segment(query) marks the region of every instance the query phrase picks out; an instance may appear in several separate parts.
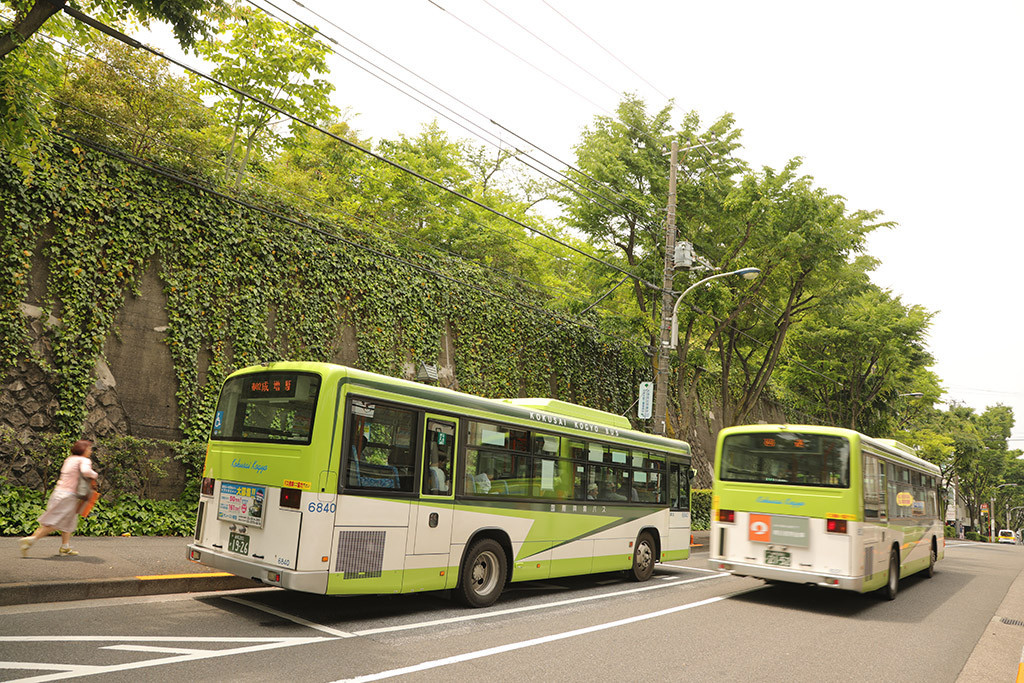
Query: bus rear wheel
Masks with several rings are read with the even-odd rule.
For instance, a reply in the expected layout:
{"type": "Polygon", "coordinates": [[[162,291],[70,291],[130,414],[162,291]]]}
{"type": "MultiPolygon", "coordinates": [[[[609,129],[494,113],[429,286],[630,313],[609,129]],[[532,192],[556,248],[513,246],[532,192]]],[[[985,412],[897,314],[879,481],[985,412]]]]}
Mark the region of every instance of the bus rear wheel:
{"type": "Polygon", "coordinates": [[[636,581],[641,582],[648,580],[652,576],[656,559],[656,548],[654,540],[650,533],[645,531],[638,536],[634,549],[631,573],[632,578],[636,581]]]}
{"type": "Polygon", "coordinates": [[[900,569],[898,553],[894,548],[890,554],[889,569],[887,583],[883,590],[885,599],[892,600],[896,598],[898,591],[899,573],[900,569]]]}
{"type": "Polygon", "coordinates": [[[473,607],[485,607],[494,603],[503,591],[507,573],[507,558],[501,545],[493,539],[483,538],[474,543],[465,557],[460,575],[459,586],[459,597],[464,604],[473,607]]]}

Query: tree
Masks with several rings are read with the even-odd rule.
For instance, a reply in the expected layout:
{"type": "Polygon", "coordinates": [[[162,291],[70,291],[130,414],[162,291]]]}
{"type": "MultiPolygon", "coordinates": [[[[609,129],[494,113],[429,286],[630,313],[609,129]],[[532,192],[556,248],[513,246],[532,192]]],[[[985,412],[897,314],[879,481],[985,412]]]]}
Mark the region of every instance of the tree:
{"type": "MultiPolygon", "coordinates": [[[[677,233],[683,238],[717,214],[714,209],[724,196],[731,177],[744,166],[729,156],[738,145],[731,115],[724,116],[704,131],[700,131],[700,121],[696,114],[686,116],[679,131],[674,131],[671,121],[673,102],[649,115],[644,101],[634,94],[627,94],[617,108],[616,117],[599,116],[583,134],[583,138],[576,148],[576,168],[567,173],[579,191],[561,193],[560,201],[565,209],[567,225],[589,236],[594,244],[609,256],[621,258],[626,268],[649,282],[661,282],[665,239],[664,212],[668,197],[668,151],[674,137],[684,149],[702,140],[708,146],[683,155],[681,162],[681,176],[684,180],[678,187],[677,233]]],[[[661,295],[634,281],[631,285],[638,310],[654,314],[660,310],[661,295]]]]}
{"type": "MultiPolygon", "coordinates": [[[[87,0],[81,3],[76,3],[81,11],[94,15],[102,21],[120,26],[131,20],[137,20],[145,24],[155,20],[170,24],[177,40],[183,48],[191,48],[198,37],[206,35],[208,27],[204,19],[204,13],[221,4],[221,0],[87,0]]],[[[55,14],[61,11],[66,2],[52,2],[48,0],[5,0],[2,4],[14,10],[14,16],[10,23],[0,23],[0,59],[27,42],[55,14]]]]}
{"type": "Polygon", "coordinates": [[[62,128],[82,137],[130,154],[195,174],[210,175],[215,153],[210,130],[215,124],[214,116],[204,105],[187,78],[173,76],[165,61],[110,39],[96,41],[89,55],[71,60],[61,86],[55,94],[57,116],[62,128]]]}
{"type": "MultiPolygon", "coordinates": [[[[64,0],[3,0],[2,4],[14,15],[9,19],[0,19],[0,147],[25,174],[32,172],[32,158],[38,151],[40,142],[46,138],[46,128],[53,113],[48,95],[58,86],[61,73],[59,56],[50,41],[54,38],[85,45],[95,34],[92,29],[57,13],[65,6],[64,0]],[[43,25],[52,39],[42,39],[38,34],[43,25]]],[[[123,27],[135,20],[147,25],[154,20],[170,23],[180,45],[187,49],[208,32],[204,13],[221,4],[222,0],[86,0],[75,5],[110,26],[123,27]]]]}
{"type": "MultiPolygon", "coordinates": [[[[213,109],[231,132],[224,169],[224,182],[234,173],[235,187],[239,187],[254,152],[261,158],[275,148],[284,138],[275,125],[281,112],[318,124],[337,118],[339,111],[329,102],[334,86],[321,76],[328,73],[326,59],[327,47],[315,38],[315,30],[304,25],[293,26],[277,21],[259,9],[238,6],[218,13],[218,32],[224,39],[198,44],[197,52],[215,65],[211,76],[272,106],[271,107],[207,81],[198,81],[201,91],[218,98],[213,109]],[[236,163],[236,148],[240,141],[245,148],[244,157],[236,163]]],[[[288,124],[293,134],[302,125],[291,119],[288,124]]]]}
{"type": "Polygon", "coordinates": [[[790,404],[828,424],[847,427],[875,436],[884,436],[895,430],[894,410],[899,402],[898,393],[907,393],[909,386],[937,398],[940,392],[936,378],[925,370],[934,361],[924,348],[931,315],[919,306],[907,306],[899,299],[869,283],[850,296],[832,297],[807,314],[806,324],[795,326],[786,347],[779,379],[790,404]]]}
{"type": "Polygon", "coordinates": [[[973,524],[980,524],[982,503],[987,503],[995,497],[1007,467],[1019,452],[1009,452],[1005,446],[1014,422],[1012,409],[1006,406],[998,405],[989,408],[978,416],[971,407],[954,403],[944,417],[944,425],[954,442],[955,471],[959,485],[959,491],[973,524]]]}
{"type": "Polygon", "coordinates": [[[867,233],[885,224],[877,223],[878,212],[847,211],[843,199],[815,186],[811,177],[798,175],[800,161],[794,158],[780,173],[768,168],[744,176],[727,195],[715,226],[695,235],[694,243],[725,271],[748,265],[761,268],[761,276],[751,286],[734,281],[693,291],[689,309],[681,318],[680,356],[693,371],[684,367],[679,378],[679,403],[695,402],[697,390],[707,369],[718,371],[717,387],[725,425],[743,423],[767,389],[781,356],[790,330],[855,276],[849,261],[863,250],[867,233]]]}

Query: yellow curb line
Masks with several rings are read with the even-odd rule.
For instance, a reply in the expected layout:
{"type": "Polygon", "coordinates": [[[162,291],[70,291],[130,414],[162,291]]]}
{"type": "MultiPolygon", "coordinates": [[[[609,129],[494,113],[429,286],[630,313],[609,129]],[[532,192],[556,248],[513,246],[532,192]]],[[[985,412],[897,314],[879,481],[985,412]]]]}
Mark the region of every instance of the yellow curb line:
{"type": "Polygon", "coordinates": [[[225,572],[218,572],[216,573],[208,572],[203,573],[183,574],[160,575],[137,576],[134,578],[141,580],[151,580],[168,579],[189,578],[222,577],[234,576],[235,575],[225,572]]]}

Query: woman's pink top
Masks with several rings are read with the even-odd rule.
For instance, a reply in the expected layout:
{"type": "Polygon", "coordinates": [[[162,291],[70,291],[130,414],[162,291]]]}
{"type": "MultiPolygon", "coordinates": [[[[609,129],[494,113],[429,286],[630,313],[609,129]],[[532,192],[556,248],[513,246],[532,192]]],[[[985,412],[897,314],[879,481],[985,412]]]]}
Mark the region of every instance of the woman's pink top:
{"type": "Polygon", "coordinates": [[[93,470],[91,466],[91,460],[84,456],[71,455],[64,460],[56,486],[57,489],[63,489],[71,491],[76,491],[80,474],[88,478],[95,479],[98,477],[98,473],[93,470]]]}

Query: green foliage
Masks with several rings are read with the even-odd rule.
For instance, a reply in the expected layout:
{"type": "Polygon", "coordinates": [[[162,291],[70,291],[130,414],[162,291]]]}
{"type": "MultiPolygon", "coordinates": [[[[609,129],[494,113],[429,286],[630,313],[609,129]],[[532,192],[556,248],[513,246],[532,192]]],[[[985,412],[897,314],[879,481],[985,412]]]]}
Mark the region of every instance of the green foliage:
{"type": "Polygon", "coordinates": [[[23,487],[11,487],[0,485],[0,535],[7,536],[23,536],[31,534],[38,526],[38,518],[45,510],[47,499],[47,493],[23,487]]]}
{"type": "Polygon", "coordinates": [[[212,177],[214,173],[217,134],[214,114],[204,106],[199,94],[188,79],[172,74],[166,61],[111,39],[99,38],[89,48],[89,57],[73,60],[68,65],[66,74],[55,94],[56,119],[62,130],[73,131],[75,135],[194,176],[212,177]]]}
{"type": "Polygon", "coordinates": [[[957,538],[956,528],[947,524],[944,528],[944,537],[948,539],[949,538],[957,538]]]}
{"type": "Polygon", "coordinates": [[[973,531],[969,531],[965,533],[965,538],[972,541],[979,542],[988,542],[988,537],[973,531]]]}
{"type": "Polygon", "coordinates": [[[156,455],[153,451],[157,443],[152,440],[142,439],[129,436],[116,436],[103,439],[96,443],[93,451],[94,467],[101,473],[101,492],[110,493],[118,497],[125,495],[138,494],[146,497],[150,495],[150,482],[153,477],[164,476],[167,458],[156,455]]]}
{"type": "Polygon", "coordinates": [[[691,522],[693,530],[708,530],[710,527],[710,521],[712,494],[712,489],[693,489],[691,492],[691,522]]]}
{"type": "Polygon", "coordinates": [[[826,424],[847,427],[875,436],[887,436],[894,432],[899,410],[913,410],[913,402],[899,397],[911,387],[937,398],[941,392],[936,378],[925,370],[934,360],[924,349],[932,315],[919,306],[907,306],[900,299],[868,283],[865,275],[856,274],[858,282],[848,284],[854,290],[825,302],[808,313],[805,324],[796,326],[792,330],[780,378],[788,399],[800,409],[826,424]]]}
{"type": "MultiPolygon", "coordinates": [[[[627,411],[646,362],[640,349],[546,312],[548,301],[529,288],[464,262],[416,253],[377,237],[357,233],[334,236],[318,228],[306,228],[181,184],[104,155],[78,148],[55,150],[51,169],[26,188],[8,167],[0,193],[10,210],[29,225],[32,215],[49,215],[49,298],[60,305],[61,326],[51,332],[62,432],[78,433],[93,368],[128,292],[135,289],[142,271],[156,259],[168,301],[167,344],[174,363],[181,424],[187,443],[204,442],[221,381],[236,367],[283,358],[334,360],[342,352],[338,345],[345,323],[355,327],[359,368],[400,376],[405,362],[437,362],[442,334],[449,333],[456,350],[459,388],[487,396],[550,395],[549,377],[556,376],[559,396],[615,412],[627,411]]],[[[15,287],[2,303],[14,309],[24,289],[15,287]]],[[[32,243],[11,243],[12,252],[32,251],[32,243]]]]}
{"type": "MultiPolygon", "coordinates": [[[[89,516],[79,521],[76,534],[88,536],[117,536],[125,534],[152,536],[188,536],[193,532],[197,510],[197,499],[184,499],[165,501],[145,500],[129,494],[115,500],[99,499],[89,516]]],[[[38,526],[38,518],[45,510],[48,494],[28,488],[0,486],[0,536],[25,536],[31,534],[38,526]]]]}
{"type": "MultiPolygon", "coordinates": [[[[50,40],[54,38],[75,45],[86,45],[96,36],[95,31],[83,23],[64,16],[60,11],[60,3],[52,3],[47,0],[4,0],[0,5],[5,9],[0,15],[0,149],[28,180],[39,163],[45,166],[47,159],[45,144],[50,141],[49,126],[53,110],[49,96],[58,86],[61,74],[59,66],[60,56],[50,40]],[[44,38],[36,34],[41,28],[50,37],[44,38]]],[[[188,49],[208,30],[203,13],[221,4],[221,0],[88,0],[76,4],[76,8],[107,24],[122,28],[137,21],[147,25],[152,19],[170,24],[180,45],[188,49]]]]}
{"type": "MultiPolygon", "coordinates": [[[[215,65],[211,76],[270,105],[265,106],[208,81],[197,79],[195,84],[205,93],[216,98],[214,110],[231,132],[224,178],[235,173],[238,188],[254,152],[260,160],[281,141],[281,136],[271,124],[283,112],[316,123],[324,122],[336,116],[338,110],[329,102],[334,85],[319,76],[327,73],[327,45],[316,39],[314,30],[309,26],[283,24],[257,8],[239,5],[220,11],[218,30],[222,40],[206,41],[195,46],[200,55],[215,65]],[[238,141],[245,145],[245,156],[235,169],[235,151],[238,141]]],[[[291,126],[293,132],[301,126],[293,122],[291,126]]]]}

